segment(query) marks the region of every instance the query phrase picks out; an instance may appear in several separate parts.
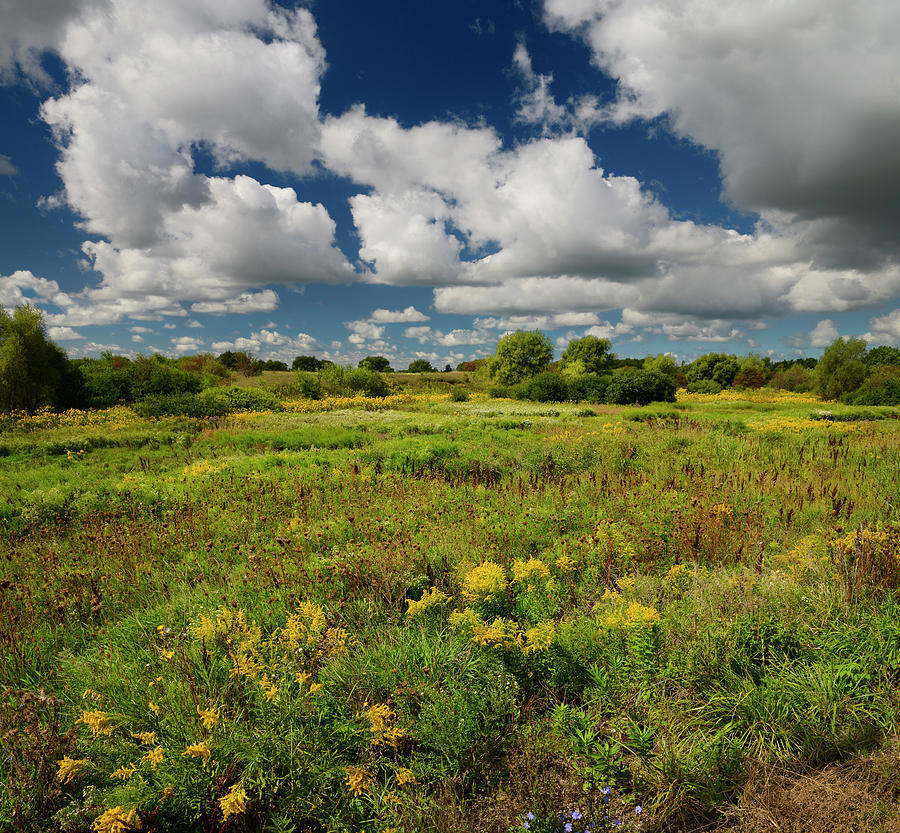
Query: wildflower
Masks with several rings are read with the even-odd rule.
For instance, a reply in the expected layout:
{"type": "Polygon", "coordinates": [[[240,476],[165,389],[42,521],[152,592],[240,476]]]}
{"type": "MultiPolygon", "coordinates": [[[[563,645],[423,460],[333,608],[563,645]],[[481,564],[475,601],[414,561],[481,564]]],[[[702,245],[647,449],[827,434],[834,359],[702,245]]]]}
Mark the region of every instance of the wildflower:
{"type": "Polygon", "coordinates": [[[160,711],[159,705],[156,705],[152,700],[147,703],[149,708],[154,714],[158,715],[160,711]]]}
{"type": "Polygon", "coordinates": [[[396,771],[396,776],[397,784],[401,786],[412,783],[416,783],[416,778],[412,771],[407,768],[401,768],[396,771]]]}
{"type": "Polygon", "coordinates": [[[196,707],[196,711],[200,718],[204,728],[209,729],[215,728],[219,722],[219,718],[218,709],[212,708],[201,709],[199,703],[196,707]]]}
{"type": "Polygon", "coordinates": [[[525,635],[526,637],[526,653],[532,653],[549,649],[552,643],[556,630],[555,626],[552,621],[547,621],[527,630],[525,635]]]}
{"type": "Polygon", "coordinates": [[[572,833],[573,827],[572,823],[571,822],[567,822],[564,827],[565,833],[572,833]]]}
{"type": "Polygon", "coordinates": [[[549,576],[549,570],[545,562],[535,558],[531,558],[527,561],[515,560],[512,567],[514,581],[528,584],[545,579],[549,576]]]}
{"type": "Polygon", "coordinates": [[[135,831],[142,830],[143,826],[134,809],[126,812],[120,805],[107,810],[94,821],[94,833],[128,833],[135,831]]]}
{"type": "Polygon", "coordinates": [[[205,764],[210,758],[210,750],[207,741],[202,741],[188,746],[181,756],[202,757],[205,764]]]}
{"type": "Polygon", "coordinates": [[[154,768],[165,759],[165,754],[164,749],[160,746],[158,746],[148,752],[143,758],[154,768]]]}
{"type": "Polygon", "coordinates": [[[573,820],[578,820],[582,818],[582,815],[580,811],[576,809],[572,811],[570,815],[573,820]]]}
{"type": "Polygon", "coordinates": [[[555,560],[555,565],[561,572],[566,573],[573,572],[576,566],[576,562],[568,556],[564,555],[555,560]]]}
{"type": "Polygon", "coordinates": [[[449,597],[437,588],[432,588],[417,601],[412,599],[407,599],[408,607],[407,615],[412,617],[422,614],[429,613],[441,607],[449,601],[449,597]]]}
{"type": "Polygon", "coordinates": [[[641,805],[637,805],[634,809],[635,815],[639,815],[642,813],[643,809],[641,805]]]}
{"type": "Polygon", "coordinates": [[[83,723],[88,726],[94,736],[103,735],[111,735],[113,730],[113,726],[108,714],[102,711],[91,711],[83,712],[82,717],[77,720],[76,723],[83,723]]]}
{"type": "Polygon", "coordinates": [[[160,796],[160,801],[165,800],[169,798],[174,794],[175,790],[174,784],[169,783],[163,790],[160,796]]]}
{"type": "Polygon", "coordinates": [[[396,717],[396,713],[386,704],[375,704],[364,711],[363,714],[370,724],[369,729],[372,737],[370,742],[372,746],[389,745],[396,748],[400,739],[406,733],[403,729],[392,725],[396,717]]]}
{"type": "Polygon", "coordinates": [[[69,783],[85,771],[90,764],[89,759],[74,759],[64,755],[62,760],[58,761],[58,771],[57,776],[58,780],[64,784],[69,783]]]}
{"type": "Polygon", "coordinates": [[[244,813],[246,809],[247,795],[243,787],[239,785],[234,785],[231,789],[228,794],[219,799],[218,803],[223,813],[223,821],[227,821],[229,816],[244,813]]]}
{"type": "Polygon", "coordinates": [[[102,700],[102,695],[90,688],[87,688],[82,695],[82,699],[89,697],[96,700],[102,700]]]}
{"type": "Polygon", "coordinates": [[[347,783],[354,795],[358,796],[369,790],[374,780],[374,775],[362,766],[349,765],[344,768],[347,774],[347,783]]]}
{"type": "Polygon", "coordinates": [[[455,630],[470,634],[478,627],[484,624],[482,617],[477,611],[470,607],[466,607],[463,611],[457,610],[450,614],[448,621],[450,626],[455,630]]]}
{"type": "Polygon", "coordinates": [[[156,736],[155,732],[151,732],[130,733],[132,737],[138,740],[143,744],[149,746],[155,744],[156,740],[156,736]]]}
{"type": "Polygon", "coordinates": [[[505,573],[501,565],[491,562],[484,562],[483,564],[472,569],[465,577],[463,583],[463,596],[470,601],[484,601],[505,592],[507,583],[505,573]]]}
{"type": "Polygon", "coordinates": [[[535,815],[533,812],[529,812],[526,816],[527,820],[531,821],[535,820],[535,815]]]}
{"type": "Polygon", "coordinates": [[[110,777],[124,780],[128,780],[133,775],[136,770],[136,765],[133,763],[129,765],[120,767],[112,772],[110,777]]]}
{"type": "Polygon", "coordinates": [[[260,680],[260,684],[264,691],[264,695],[267,702],[271,702],[273,700],[279,689],[269,679],[267,675],[263,675],[262,679],[260,680]]]}

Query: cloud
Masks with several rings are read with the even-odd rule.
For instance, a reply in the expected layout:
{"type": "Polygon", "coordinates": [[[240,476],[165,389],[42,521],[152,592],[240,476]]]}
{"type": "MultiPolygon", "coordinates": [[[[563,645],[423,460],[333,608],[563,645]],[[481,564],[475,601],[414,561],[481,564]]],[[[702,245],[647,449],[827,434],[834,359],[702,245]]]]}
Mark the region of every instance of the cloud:
{"type": "Polygon", "coordinates": [[[547,25],[585,39],[598,66],[618,81],[618,97],[605,107],[605,119],[616,124],[664,116],[674,132],[718,153],[727,198],[738,206],[762,213],[776,228],[795,230],[817,262],[825,267],[874,269],[900,252],[895,231],[900,215],[900,112],[896,88],[900,59],[892,34],[900,28],[900,6],[891,0],[874,0],[859,8],[818,0],[748,4],[739,0],[726,0],[711,5],[704,0],[650,0],[597,3],[584,0],[544,0],[547,25]]]}
{"type": "Polygon", "coordinates": [[[366,320],[356,320],[354,321],[345,322],[345,326],[350,330],[350,334],[347,339],[354,345],[361,345],[368,341],[377,341],[383,338],[385,331],[384,325],[378,325],[366,320]]]}
{"type": "Polygon", "coordinates": [[[599,319],[596,313],[588,312],[569,312],[552,315],[518,316],[476,318],[473,323],[476,328],[485,328],[507,331],[520,330],[556,330],[564,327],[585,326],[599,324],[599,319]]]}
{"type": "Polygon", "coordinates": [[[401,310],[394,311],[380,308],[373,311],[369,318],[373,323],[380,324],[399,323],[422,322],[429,320],[428,316],[419,311],[413,306],[409,306],[401,310]]]}
{"type": "Polygon", "coordinates": [[[255,292],[245,292],[235,297],[226,299],[221,301],[199,302],[192,304],[191,311],[195,313],[218,314],[245,314],[271,311],[277,308],[279,303],[279,297],[273,290],[266,289],[255,292]]]}
{"type": "Polygon", "coordinates": [[[168,0],[149,6],[136,0],[112,0],[106,8],[86,6],[82,14],[66,19],[57,46],[74,79],[69,92],[43,102],[40,115],[52,129],[61,154],[56,168],[64,184],[60,199],[80,216],[83,229],[103,239],[85,242],[83,251],[103,280],[83,296],[92,303],[107,303],[144,295],[228,306],[245,291],[266,284],[334,283],[354,279],[354,270],[334,243],[335,224],[323,206],[302,201],[293,189],[266,185],[248,176],[208,176],[195,172],[194,148],[208,150],[223,168],[243,160],[258,160],[272,169],[308,173],[319,137],[318,91],[325,60],[312,17],[306,9],[285,10],[260,0],[233,0],[224,4],[168,0]]]}
{"type": "Polygon", "coordinates": [[[900,346],[900,309],[895,309],[885,315],[873,317],[868,324],[873,329],[862,337],[872,346],[883,345],[900,346]]]}
{"type": "Polygon", "coordinates": [[[49,327],[47,331],[49,338],[54,341],[67,340],[79,340],[85,337],[69,327],[49,327]]]}
{"type": "Polygon", "coordinates": [[[289,336],[281,333],[276,330],[262,329],[253,333],[248,337],[240,337],[230,341],[216,341],[212,343],[212,349],[219,353],[230,350],[235,351],[245,351],[263,358],[290,361],[298,354],[309,354],[319,350],[320,346],[316,339],[310,335],[299,331],[295,336],[289,336]]]}
{"type": "Polygon", "coordinates": [[[58,283],[54,281],[38,277],[26,270],[19,270],[8,276],[0,275],[0,306],[11,308],[18,305],[36,301],[51,301],[66,298],[60,291],[58,283]]]}
{"type": "Polygon", "coordinates": [[[0,176],[7,176],[11,177],[16,175],[18,173],[18,169],[13,163],[10,157],[6,155],[0,154],[0,176]]]}
{"type": "Polygon", "coordinates": [[[204,343],[203,340],[193,337],[183,336],[171,339],[173,352],[177,355],[181,355],[198,353],[202,348],[204,343]]]}
{"type": "Polygon", "coordinates": [[[435,330],[428,326],[408,327],[404,332],[404,337],[418,340],[421,344],[431,343],[446,347],[453,347],[484,344],[496,339],[496,335],[483,329],[454,329],[446,333],[439,330],[435,330]]]}
{"type": "Polygon", "coordinates": [[[826,347],[840,337],[835,323],[830,319],[825,319],[819,321],[813,330],[809,333],[809,346],[818,348],[826,347]]]}

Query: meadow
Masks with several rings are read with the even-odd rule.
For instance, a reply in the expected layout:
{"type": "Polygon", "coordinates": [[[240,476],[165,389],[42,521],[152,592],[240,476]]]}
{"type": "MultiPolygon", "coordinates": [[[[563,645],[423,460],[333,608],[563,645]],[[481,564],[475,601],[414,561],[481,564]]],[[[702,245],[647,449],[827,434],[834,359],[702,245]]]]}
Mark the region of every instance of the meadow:
{"type": "Polygon", "coordinates": [[[854,408],[766,389],[679,397],[677,403],[629,409],[421,393],[284,401],[278,409],[207,418],[142,418],[129,408],[3,417],[0,434],[0,829],[13,831],[455,831],[578,833],[589,830],[900,831],[898,715],[900,711],[900,425],[896,408],[854,408]]]}

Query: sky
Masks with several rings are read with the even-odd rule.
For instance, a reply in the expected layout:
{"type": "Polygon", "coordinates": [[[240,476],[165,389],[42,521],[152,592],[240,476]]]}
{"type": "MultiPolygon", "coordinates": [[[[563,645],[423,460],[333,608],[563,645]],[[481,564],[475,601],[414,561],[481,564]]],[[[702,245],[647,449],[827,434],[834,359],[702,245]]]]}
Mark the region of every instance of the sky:
{"type": "Polygon", "coordinates": [[[817,355],[838,336],[863,336],[871,345],[900,343],[900,5],[894,0],[524,0],[266,2],[249,0],[0,0],[0,305],[35,304],[44,311],[49,335],[73,357],[112,353],[177,355],[238,350],[289,362],[301,353],[353,365],[366,355],[385,355],[397,370],[422,357],[439,367],[491,354],[504,332],[539,328],[552,339],[558,356],[570,340],[589,334],[610,339],[620,357],[668,353],[686,362],[707,351],[782,357],[817,355]]]}

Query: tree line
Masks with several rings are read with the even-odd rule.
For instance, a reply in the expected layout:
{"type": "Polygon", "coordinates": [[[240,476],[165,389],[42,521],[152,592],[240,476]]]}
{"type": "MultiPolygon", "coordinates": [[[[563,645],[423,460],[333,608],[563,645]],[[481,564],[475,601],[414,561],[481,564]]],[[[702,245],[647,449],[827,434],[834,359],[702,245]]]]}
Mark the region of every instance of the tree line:
{"type": "MultiPolygon", "coordinates": [[[[584,401],[643,405],[651,401],[673,401],[678,386],[693,392],[715,393],[729,387],[752,388],[767,386],[798,392],[811,391],[826,399],[866,405],[900,405],[900,349],[888,345],[868,349],[864,340],[839,338],[826,348],[821,359],[805,358],[773,362],[767,357],[706,353],[692,362],[679,364],[664,354],[642,358],[618,358],[608,339],[588,336],[570,341],[558,362],[553,360],[553,345],[543,332],[520,330],[500,337],[493,355],[457,365],[457,370],[468,371],[468,380],[498,395],[545,401],[584,401]]],[[[325,393],[385,395],[389,386],[381,374],[394,372],[385,356],[365,356],[354,369],[342,367],[310,355],[296,356],[289,369],[287,362],[257,359],[245,351],[225,351],[217,356],[202,354],[175,359],[157,355],[132,358],[105,353],[99,358],[70,359],[47,336],[41,311],[27,303],[9,311],[0,306],[0,411],[34,411],[40,408],[102,408],[122,403],[142,402],[161,397],[188,397],[229,382],[236,374],[250,376],[273,370],[299,372],[294,384],[301,395],[315,398],[325,393]]],[[[425,374],[439,372],[425,359],[415,359],[405,372],[425,374]]]]}

